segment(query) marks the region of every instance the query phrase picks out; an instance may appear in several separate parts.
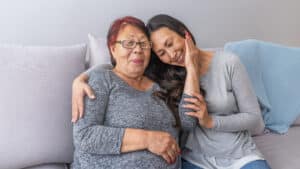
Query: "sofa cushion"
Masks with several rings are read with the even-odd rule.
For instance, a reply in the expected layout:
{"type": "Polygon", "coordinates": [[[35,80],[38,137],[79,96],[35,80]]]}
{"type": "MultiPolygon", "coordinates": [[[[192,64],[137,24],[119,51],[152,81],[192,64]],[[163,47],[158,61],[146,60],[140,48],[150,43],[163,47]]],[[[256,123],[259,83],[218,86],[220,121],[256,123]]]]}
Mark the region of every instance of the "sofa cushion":
{"type": "Polygon", "coordinates": [[[106,44],[106,40],[103,38],[98,38],[92,35],[93,34],[88,34],[89,44],[89,54],[88,58],[89,66],[90,67],[100,64],[111,64],[109,51],[107,46],[106,44]]]}
{"type": "Polygon", "coordinates": [[[279,135],[274,133],[270,133],[260,136],[258,136],[254,137],[254,141],[255,141],[259,149],[265,157],[272,169],[299,169],[300,149],[299,143],[300,137],[300,126],[293,126],[295,127],[291,127],[287,133],[283,135],[279,135]]]}
{"type": "Polygon", "coordinates": [[[86,49],[86,45],[80,45],[65,47],[30,47],[1,45],[0,48],[0,75],[1,79],[0,88],[0,139],[0,168],[10,169],[23,168],[36,165],[48,163],[67,163],[72,161],[73,146],[72,141],[71,102],[71,87],[73,79],[84,70],[84,65],[86,49]]]}
{"type": "MultiPolygon", "coordinates": [[[[286,133],[289,127],[296,119],[300,114],[300,104],[299,106],[300,90],[297,89],[300,85],[300,80],[299,76],[300,72],[300,48],[293,48],[256,40],[247,40],[230,44],[232,51],[238,54],[242,58],[247,58],[247,60],[243,59],[242,60],[245,65],[252,65],[252,68],[246,66],[249,72],[258,71],[256,74],[261,73],[262,79],[259,83],[263,83],[265,92],[270,105],[269,111],[265,111],[263,115],[266,127],[278,133],[286,133]],[[258,62],[254,64],[253,60],[258,60],[258,62]]],[[[254,84],[259,82],[255,76],[252,80],[254,84]]]]}
{"type": "Polygon", "coordinates": [[[293,125],[296,126],[300,126],[300,116],[294,121],[293,125]]]}
{"type": "Polygon", "coordinates": [[[252,84],[257,96],[263,112],[269,111],[270,107],[271,108],[268,97],[266,93],[265,86],[263,80],[262,69],[260,68],[261,66],[260,56],[258,55],[256,50],[254,50],[257,46],[258,45],[255,40],[244,40],[246,41],[230,42],[225,44],[224,49],[224,50],[229,51],[235,53],[238,57],[239,55],[240,59],[245,66],[251,80],[252,84]]]}

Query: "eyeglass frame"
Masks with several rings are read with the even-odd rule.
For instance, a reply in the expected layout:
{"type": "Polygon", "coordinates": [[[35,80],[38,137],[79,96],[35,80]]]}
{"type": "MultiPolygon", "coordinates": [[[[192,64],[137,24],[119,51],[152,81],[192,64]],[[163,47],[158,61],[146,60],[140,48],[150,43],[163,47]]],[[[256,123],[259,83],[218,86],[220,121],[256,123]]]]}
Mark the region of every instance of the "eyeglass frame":
{"type": "Polygon", "coordinates": [[[140,44],[141,49],[146,50],[147,49],[151,49],[152,47],[152,42],[150,41],[148,41],[150,45],[150,47],[148,48],[144,48],[141,46],[142,44],[143,43],[147,41],[138,42],[133,40],[118,40],[120,41],[115,41],[115,43],[117,43],[121,44],[122,47],[128,49],[134,49],[138,44],[139,46],[140,44]],[[124,47],[126,46],[122,44],[126,41],[133,41],[134,42],[134,46],[132,48],[124,47]]]}

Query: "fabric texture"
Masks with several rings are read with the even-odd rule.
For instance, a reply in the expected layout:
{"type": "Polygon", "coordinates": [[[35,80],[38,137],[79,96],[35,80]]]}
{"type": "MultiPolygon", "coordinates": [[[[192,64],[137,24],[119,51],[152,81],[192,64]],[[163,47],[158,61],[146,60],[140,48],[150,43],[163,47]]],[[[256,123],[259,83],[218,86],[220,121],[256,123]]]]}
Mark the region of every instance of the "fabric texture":
{"type": "Polygon", "coordinates": [[[80,45],[61,47],[28,47],[20,46],[2,45],[0,48],[0,75],[1,79],[0,88],[0,161],[0,168],[6,169],[15,168],[24,168],[37,165],[49,163],[70,163],[72,159],[73,148],[72,143],[72,126],[70,118],[71,108],[71,87],[73,79],[81,72],[84,71],[84,64],[86,49],[86,45],[80,45]]]}
{"type": "Polygon", "coordinates": [[[146,150],[137,151],[125,153],[121,153],[121,146],[124,133],[126,128],[136,128],[148,130],[155,130],[169,132],[174,138],[178,140],[178,129],[174,128],[175,120],[173,115],[164,102],[151,94],[160,88],[155,83],[152,88],[146,91],[138,91],[130,86],[113,72],[108,70],[97,67],[89,73],[89,84],[95,92],[96,100],[85,99],[85,113],[84,117],[74,124],[73,133],[75,149],[74,160],[72,165],[74,169],[83,169],[87,168],[92,169],[142,169],[146,168],[151,169],[177,169],[180,165],[180,159],[170,165],[162,158],[146,150]]]}
{"type": "Polygon", "coordinates": [[[275,133],[268,133],[264,135],[254,137],[254,141],[255,141],[257,146],[262,153],[272,169],[299,169],[299,165],[300,153],[299,149],[300,131],[300,126],[293,126],[295,127],[291,127],[287,133],[283,135],[279,135],[275,133]]]}
{"type": "Polygon", "coordinates": [[[287,132],[289,128],[300,114],[300,103],[299,105],[300,91],[298,88],[300,85],[300,80],[299,76],[300,72],[300,48],[293,48],[256,40],[247,40],[243,41],[229,43],[225,45],[225,49],[233,52],[239,55],[244,64],[248,65],[247,69],[250,75],[252,82],[258,86],[262,86],[255,88],[256,93],[260,96],[261,100],[268,109],[262,113],[267,128],[275,132],[282,134],[287,132]]]}
{"type": "Polygon", "coordinates": [[[300,126],[300,116],[294,121],[293,125],[296,126],[300,126]]]}
{"type": "Polygon", "coordinates": [[[267,162],[264,160],[257,160],[252,162],[251,162],[242,167],[241,169],[271,169],[267,162]]]}
{"type": "Polygon", "coordinates": [[[89,48],[88,46],[89,51],[88,58],[88,67],[92,67],[96,65],[103,64],[109,64],[111,63],[110,58],[110,56],[108,48],[106,44],[106,39],[102,38],[98,38],[91,34],[88,34],[89,44],[89,48]]]}
{"type": "MultiPolygon", "coordinates": [[[[205,75],[200,78],[200,85],[205,92],[205,100],[207,105],[208,113],[212,116],[215,126],[211,129],[197,126],[189,135],[186,144],[186,151],[183,152],[183,158],[192,163],[204,168],[217,168],[221,166],[225,167],[230,166],[243,157],[251,155],[262,158],[262,154],[260,153],[251,137],[251,133],[259,134],[263,131],[264,125],[256,95],[255,94],[245,68],[240,61],[238,56],[228,52],[221,51],[215,53],[213,57],[208,70],[205,75]]],[[[182,102],[178,108],[182,109],[182,102]]],[[[183,98],[188,97],[184,93],[183,98]]],[[[188,110],[180,112],[183,113],[188,111],[188,110]]]]}

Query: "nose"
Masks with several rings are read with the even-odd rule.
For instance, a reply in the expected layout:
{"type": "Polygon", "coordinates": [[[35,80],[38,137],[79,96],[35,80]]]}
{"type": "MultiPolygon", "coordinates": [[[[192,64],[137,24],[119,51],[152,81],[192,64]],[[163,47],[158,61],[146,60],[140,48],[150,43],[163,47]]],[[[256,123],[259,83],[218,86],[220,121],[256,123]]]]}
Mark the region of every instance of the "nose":
{"type": "Polygon", "coordinates": [[[172,62],[175,61],[176,58],[175,51],[171,50],[173,49],[168,49],[167,52],[170,58],[170,59],[172,62]]]}
{"type": "Polygon", "coordinates": [[[140,53],[144,50],[142,49],[140,44],[135,44],[137,45],[133,48],[133,52],[136,53],[140,53]]]}

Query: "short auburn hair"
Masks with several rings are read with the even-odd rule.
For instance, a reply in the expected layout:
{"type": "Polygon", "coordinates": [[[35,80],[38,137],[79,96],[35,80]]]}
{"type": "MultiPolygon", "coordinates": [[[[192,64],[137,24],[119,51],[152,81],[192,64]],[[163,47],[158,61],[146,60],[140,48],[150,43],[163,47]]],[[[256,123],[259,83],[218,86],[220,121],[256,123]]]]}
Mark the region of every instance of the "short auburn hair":
{"type": "Polygon", "coordinates": [[[126,25],[130,25],[134,26],[138,28],[144,33],[145,33],[148,38],[149,38],[149,35],[146,27],[144,22],[141,20],[135,17],[131,16],[124,16],[126,17],[119,18],[114,21],[111,25],[108,32],[107,37],[107,46],[109,50],[111,57],[111,62],[114,67],[116,64],[116,62],[110,50],[110,47],[115,44],[119,31],[126,25]]]}

